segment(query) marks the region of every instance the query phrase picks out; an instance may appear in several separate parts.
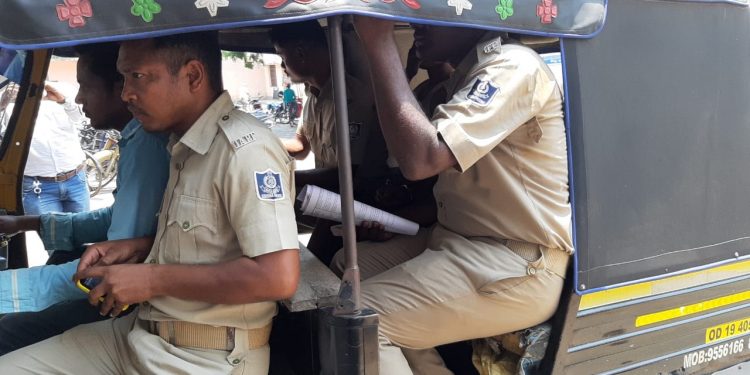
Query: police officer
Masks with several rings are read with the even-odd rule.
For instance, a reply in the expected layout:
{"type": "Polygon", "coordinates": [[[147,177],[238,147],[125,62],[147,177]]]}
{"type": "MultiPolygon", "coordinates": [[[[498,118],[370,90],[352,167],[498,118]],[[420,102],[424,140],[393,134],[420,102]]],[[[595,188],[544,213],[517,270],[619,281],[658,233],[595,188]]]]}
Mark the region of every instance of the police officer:
{"type": "Polygon", "coordinates": [[[76,277],[102,279],[89,295],[91,303],[100,303],[100,313],[117,316],[125,305],[140,303],[138,311],[122,318],[80,326],[38,344],[0,357],[0,367],[5,372],[100,374],[179,372],[193,374],[206,373],[263,374],[268,372],[270,324],[277,308],[274,301],[292,296],[299,278],[298,244],[292,202],[293,164],[279,140],[263,125],[249,115],[233,109],[233,103],[221,84],[221,59],[216,33],[193,33],[122,43],[117,67],[125,78],[122,98],[146,130],[171,132],[170,150],[171,156],[170,174],[155,237],[93,244],[82,257],[76,277]]]}
{"type": "MultiPolygon", "coordinates": [[[[327,41],[324,31],[316,20],[303,22],[277,25],[272,28],[269,34],[276,51],[282,58],[285,71],[293,82],[306,84],[308,96],[303,111],[303,121],[298,128],[296,138],[286,143],[290,152],[303,159],[311,151],[315,154],[315,169],[334,169],[338,167],[333,90],[333,83],[331,77],[331,66],[327,41]]],[[[348,107],[352,163],[358,170],[368,168],[368,175],[376,175],[386,168],[387,151],[379,128],[369,81],[361,80],[350,74],[346,75],[346,85],[348,96],[348,107]]],[[[298,171],[297,175],[303,179],[318,182],[315,177],[307,177],[298,171]]],[[[338,184],[337,173],[333,173],[331,179],[333,186],[338,184]]]]}
{"type": "Polygon", "coordinates": [[[553,314],[559,299],[569,256],[572,252],[571,219],[568,190],[566,145],[561,92],[552,74],[535,52],[521,45],[503,44],[501,37],[478,30],[415,25],[415,44],[419,58],[426,62],[448,62],[457,69],[445,84],[447,98],[428,117],[423,114],[406,81],[393,34],[393,23],[359,16],[355,24],[369,60],[380,122],[389,149],[407,178],[418,179],[439,175],[434,191],[438,207],[438,222],[428,235],[412,238],[411,252],[390,242],[359,248],[363,275],[375,275],[362,282],[363,303],[380,313],[380,373],[392,375],[417,373],[432,374],[449,373],[433,346],[514,331],[543,322],[553,314]],[[387,256],[394,248],[399,254],[387,256]]]}
{"type": "MultiPolygon", "coordinates": [[[[285,71],[293,82],[307,84],[307,98],[303,111],[302,121],[294,138],[284,141],[286,148],[295,158],[302,160],[312,151],[315,156],[315,168],[311,170],[297,171],[295,178],[298,187],[310,184],[338,192],[338,160],[337,156],[338,142],[336,135],[333,87],[329,49],[324,31],[317,20],[303,22],[277,25],[272,28],[269,34],[277,53],[282,57],[285,71]]],[[[346,85],[348,97],[349,128],[352,166],[354,175],[354,198],[364,203],[384,208],[375,199],[377,189],[383,185],[389,176],[387,161],[388,155],[384,139],[379,127],[369,80],[361,80],[350,74],[346,74],[346,85]]],[[[340,238],[331,235],[330,226],[335,223],[328,220],[318,219],[307,247],[325,263],[329,263],[334,254],[342,245],[340,238]]]]}

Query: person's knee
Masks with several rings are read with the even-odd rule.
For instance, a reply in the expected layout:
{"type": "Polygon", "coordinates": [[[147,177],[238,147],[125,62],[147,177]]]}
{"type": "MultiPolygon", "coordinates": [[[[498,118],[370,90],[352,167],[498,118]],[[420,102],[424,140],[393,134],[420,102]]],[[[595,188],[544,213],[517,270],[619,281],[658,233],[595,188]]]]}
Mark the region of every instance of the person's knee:
{"type": "Polygon", "coordinates": [[[31,313],[12,313],[3,315],[0,319],[0,357],[15,350],[33,343],[33,341],[28,340],[29,329],[27,324],[32,317],[31,313]]]}
{"type": "Polygon", "coordinates": [[[329,267],[340,279],[343,275],[345,270],[346,263],[345,265],[345,253],[343,249],[339,249],[335,254],[329,266],[329,267]]]}

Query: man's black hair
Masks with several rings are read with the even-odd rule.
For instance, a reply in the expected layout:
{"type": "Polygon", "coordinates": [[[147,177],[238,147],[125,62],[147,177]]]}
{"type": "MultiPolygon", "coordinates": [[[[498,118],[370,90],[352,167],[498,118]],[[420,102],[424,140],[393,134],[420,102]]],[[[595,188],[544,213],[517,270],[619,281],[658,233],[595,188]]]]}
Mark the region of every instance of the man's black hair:
{"type": "Polygon", "coordinates": [[[154,46],[167,60],[167,66],[171,75],[176,75],[185,64],[192,60],[200,61],[205,67],[211,88],[217,92],[223,92],[222,71],[222,60],[220,48],[218,42],[218,33],[213,31],[170,35],[162,37],[154,38],[154,46]]]}
{"type": "Polygon", "coordinates": [[[303,45],[307,45],[311,44],[317,47],[323,47],[327,48],[327,40],[324,30],[316,20],[283,24],[273,26],[269,32],[269,36],[272,43],[278,45],[287,46],[293,43],[298,43],[303,45]]]}
{"type": "Polygon", "coordinates": [[[110,89],[114,87],[115,83],[122,82],[124,78],[119,73],[116,66],[119,50],[119,44],[115,42],[109,42],[105,43],[99,43],[74,46],[74,50],[79,59],[85,59],[88,65],[88,70],[103,80],[110,89]]]}

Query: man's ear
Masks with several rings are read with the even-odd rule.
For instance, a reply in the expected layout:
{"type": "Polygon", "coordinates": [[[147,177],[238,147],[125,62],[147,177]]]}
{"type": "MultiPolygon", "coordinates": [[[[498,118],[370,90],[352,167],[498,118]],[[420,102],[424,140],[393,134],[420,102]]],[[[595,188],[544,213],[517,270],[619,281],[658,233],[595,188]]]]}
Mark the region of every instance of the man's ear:
{"type": "Polygon", "coordinates": [[[296,61],[300,63],[305,63],[308,56],[308,52],[307,48],[303,45],[302,44],[298,44],[294,49],[294,53],[296,57],[296,61]]]}
{"type": "Polygon", "coordinates": [[[194,92],[198,90],[203,86],[207,84],[207,73],[205,67],[202,63],[197,60],[190,60],[182,68],[188,79],[188,83],[191,91],[194,92]]]}

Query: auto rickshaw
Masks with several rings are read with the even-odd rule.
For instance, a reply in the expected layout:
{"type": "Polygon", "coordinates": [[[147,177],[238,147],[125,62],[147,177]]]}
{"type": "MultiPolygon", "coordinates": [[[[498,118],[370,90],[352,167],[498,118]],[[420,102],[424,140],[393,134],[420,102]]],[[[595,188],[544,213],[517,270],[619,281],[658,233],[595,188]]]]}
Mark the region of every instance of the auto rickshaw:
{"type": "MultiPolygon", "coordinates": [[[[86,43],[137,38],[200,30],[222,30],[225,46],[259,42],[258,34],[232,33],[236,29],[327,17],[337,103],[345,103],[342,20],[350,15],[366,15],[404,22],[479,28],[517,33],[538,52],[560,52],[564,85],[575,253],[557,313],[551,320],[552,334],[539,374],[703,374],[740,366],[750,359],[750,181],[750,62],[750,2],[746,0],[552,0],[362,1],[270,0],[254,2],[151,0],[100,3],[93,0],[24,1],[9,0],[0,16],[0,47],[30,50],[16,106],[0,149],[0,209],[11,215],[23,214],[20,197],[21,179],[51,50],[86,43]]],[[[377,374],[376,314],[359,303],[350,169],[342,168],[340,176],[347,269],[334,305],[297,320],[310,326],[306,358],[291,373],[377,374]],[[313,316],[321,318],[317,328],[313,316]]],[[[23,238],[3,236],[10,268],[26,267],[23,238]]],[[[348,144],[340,144],[339,165],[350,165],[348,144]]],[[[337,126],[338,139],[348,139],[348,126],[337,126]]],[[[346,111],[338,111],[337,124],[348,124],[346,111]]]]}

